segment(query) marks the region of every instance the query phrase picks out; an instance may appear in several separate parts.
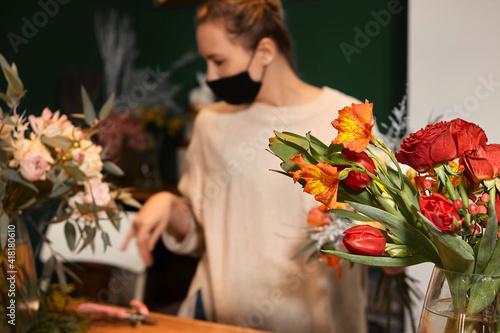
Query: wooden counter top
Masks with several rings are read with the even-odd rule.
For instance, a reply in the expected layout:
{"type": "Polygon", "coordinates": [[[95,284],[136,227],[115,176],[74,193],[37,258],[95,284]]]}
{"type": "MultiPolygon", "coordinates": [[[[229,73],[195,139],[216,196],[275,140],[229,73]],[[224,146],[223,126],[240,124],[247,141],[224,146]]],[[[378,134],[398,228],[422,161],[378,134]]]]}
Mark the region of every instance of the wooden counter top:
{"type": "Polygon", "coordinates": [[[89,333],[161,333],[216,333],[264,333],[264,331],[260,331],[239,327],[203,321],[180,318],[175,316],[156,313],[151,313],[150,316],[158,320],[157,325],[142,325],[134,327],[130,325],[128,321],[119,321],[115,320],[111,321],[97,321],[92,323],[89,333]]]}

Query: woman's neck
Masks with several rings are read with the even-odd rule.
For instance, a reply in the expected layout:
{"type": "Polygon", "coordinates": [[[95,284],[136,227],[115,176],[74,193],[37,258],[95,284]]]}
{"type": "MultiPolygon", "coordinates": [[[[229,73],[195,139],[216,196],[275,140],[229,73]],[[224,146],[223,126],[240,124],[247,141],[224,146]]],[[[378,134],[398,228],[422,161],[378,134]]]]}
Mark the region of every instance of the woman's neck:
{"type": "Polygon", "coordinates": [[[321,89],[308,84],[298,78],[297,76],[286,62],[280,61],[273,64],[267,68],[262,84],[261,90],[256,99],[257,102],[273,106],[295,106],[305,104],[310,102],[317,98],[321,93],[321,89]]]}

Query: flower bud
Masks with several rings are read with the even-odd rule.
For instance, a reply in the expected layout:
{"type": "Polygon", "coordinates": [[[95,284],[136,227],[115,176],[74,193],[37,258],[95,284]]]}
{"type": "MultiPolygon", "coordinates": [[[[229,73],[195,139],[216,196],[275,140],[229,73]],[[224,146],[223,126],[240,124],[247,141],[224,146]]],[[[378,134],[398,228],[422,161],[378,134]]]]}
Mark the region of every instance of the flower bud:
{"type": "MultiPolygon", "coordinates": [[[[351,171],[348,175],[343,181],[348,187],[354,190],[359,190],[364,188],[371,184],[372,180],[369,175],[359,172],[355,171],[351,171]]],[[[345,149],[341,152],[350,162],[356,162],[362,165],[369,172],[376,175],[375,169],[375,165],[372,159],[364,152],[358,153],[352,151],[345,149]]],[[[346,168],[346,166],[341,166],[337,168],[341,170],[346,168]]]]}
{"type": "Polygon", "coordinates": [[[391,256],[392,257],[402,258],[411,256],[416,252],[410,248],[406,245],[389,243],[386,246],[385,252],[391,256]]]}
{"type": "Polygon", "coordinates": [[[345,180],[348,176],[350,172],[350,169],[345,169],[341,171],[340,171],[338,175],[339,180],[345,180]]]}

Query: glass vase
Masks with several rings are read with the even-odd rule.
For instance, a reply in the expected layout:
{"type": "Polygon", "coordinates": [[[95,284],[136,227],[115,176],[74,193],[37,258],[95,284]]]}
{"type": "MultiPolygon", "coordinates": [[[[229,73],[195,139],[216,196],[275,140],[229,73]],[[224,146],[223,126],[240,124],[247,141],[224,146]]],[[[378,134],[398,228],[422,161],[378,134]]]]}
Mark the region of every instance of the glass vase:
{"type": "Polygon", "coordinates": [[[0,252],[0,261],[1,265],[0,276],[0,332],[24,333],[29,331],[34,325],[36,321],[39,307],[39,300],[37,278],[31,244],[28,232],[23,217],[17,214],[12,214],[10,222],[7,229],[7,236],[4,250],[0,252]]]}
{"type": "Polygon", "coordinates": [[[445,270],[435,267],[432,274],[424,302],[418,330],[419,333],[480,333],[500,332],[500,312],[499,303],[500,275],[464,274],[445,270]]]}

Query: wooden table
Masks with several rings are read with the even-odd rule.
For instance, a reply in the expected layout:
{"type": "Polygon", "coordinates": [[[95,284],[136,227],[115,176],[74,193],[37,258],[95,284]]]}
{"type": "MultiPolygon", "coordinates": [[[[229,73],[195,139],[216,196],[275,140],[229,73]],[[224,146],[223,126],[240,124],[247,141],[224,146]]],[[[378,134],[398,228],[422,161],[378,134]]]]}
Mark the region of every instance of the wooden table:
{"type": "Polygon", "coordinates": [[[158,320],[157,325],[142,325],[134,327],[130,325],[127,321],[98,321],[92,323],[89,333],[161,333],[182,333],[260,333],[264,333],[264,331],[255,330],[239,327],[203,321],[186,319],[174,316],[156,313],[151,313],[150,316],[158,320]]]}

